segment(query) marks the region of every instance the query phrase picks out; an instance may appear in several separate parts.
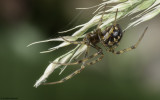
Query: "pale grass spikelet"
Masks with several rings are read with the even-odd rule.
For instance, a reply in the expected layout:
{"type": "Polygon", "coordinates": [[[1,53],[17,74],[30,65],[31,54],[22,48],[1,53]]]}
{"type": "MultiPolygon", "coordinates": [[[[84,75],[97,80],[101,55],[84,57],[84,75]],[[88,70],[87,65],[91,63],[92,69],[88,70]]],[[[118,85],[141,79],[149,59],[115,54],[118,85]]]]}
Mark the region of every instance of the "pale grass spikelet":
{"type": "MultiPolygon", "coordinates": [[[[111,25],[114,20],[116,9],[118,9],[117,18],[117,20],[119,20],[126,17],[134,14],[136,13],[139,15],[134,16],[131,18],[131,22],[129,24],[124,30],[126,30],[131,27],[135,26],[141,23],[151,19],[160,13],[160,0],[103,0],[103,2],[102,3],[92,7],[84,8],[76,8],[82,10],[86,9],[98,8],[92,13],[97,13],[92,19],[84,24],[80,25],[77,26],[73,28],[59,33],[64,33],[68,32],[72,30],[79,29],[71,36],[64,36],[64,38],[70,41],[75,41],[80,38],[84,38],[85,36],[86,31],[94,26],[98,25],[100,19],[102,15],[104,6],[106,5],[110,8],[109,4],[113,3],[117,4],[104,12],[107,12],[104,14],[103,21],[102,25],[100,26],[101,30],[104,30],[104,28],[110,25],[111,25]]],[[[63,55],[54,60],[53,62],[67,63],[72,62],[73,59],[77,58],[82,54],[84,53],[87,47],[88,46],[82,45],[77,45],[74,49],[63,55]]],[[[55,69],[60,68],[62,69],[61,70],[60,74],[64,71],[67,66],[62,67],[62,68],[58,65],[51,63],[46,69],[44,73],[36,83],[34,86],[34,87],[38,87],[40,85],[44,82],[45,82],[48,77],[55,69]]],[[[60,37],[58,38],[52,39],[43,41],[35,42],[27,46],[29,46],[39,43],[55,41],[60,41],[64,42],[59,45],[51,48],[46,51],[40,52],[43,53],[51,52],[62,47],[64,47],[69,45],[71,44],[65,41],[60,37]]]]}

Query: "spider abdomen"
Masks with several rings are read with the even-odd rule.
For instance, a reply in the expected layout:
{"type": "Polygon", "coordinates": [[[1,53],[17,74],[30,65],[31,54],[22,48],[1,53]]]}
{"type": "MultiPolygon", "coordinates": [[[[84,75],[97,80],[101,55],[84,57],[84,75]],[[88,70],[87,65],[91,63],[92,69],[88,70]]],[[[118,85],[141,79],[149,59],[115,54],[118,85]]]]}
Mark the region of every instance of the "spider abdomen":
{"type": "Polygon", "coordinates": [[[106,45],[107,46],[111,47],[119,43],[122,37],[122,31],[119,25],[118,24],[115,26],[113,25],[108,28],[107,27],[107,31],[106,29],[102,34],[105,36],[103,36],[103,40],[106,45]]]}
{"type": "Polygon", "coordinates": [[[115,36],[113,35],[114,33],[105,41],[105,43],[107,46],[111,46],[115,45],[120,42],[121,38],[122,38],[122,34],[118,33],[115,33],[119,35],[115,36]]]}

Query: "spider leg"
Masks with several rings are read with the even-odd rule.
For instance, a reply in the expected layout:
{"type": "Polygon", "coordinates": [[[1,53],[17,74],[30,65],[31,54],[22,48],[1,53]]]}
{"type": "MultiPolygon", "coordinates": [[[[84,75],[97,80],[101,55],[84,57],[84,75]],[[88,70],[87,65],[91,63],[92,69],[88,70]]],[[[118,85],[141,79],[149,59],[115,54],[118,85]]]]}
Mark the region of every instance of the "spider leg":
{"type": "Polygon", "coordinates": [[[93,58],[99,55],[100,53],[101,55],[101,51],[98,51],[98,52],[91,55],[90,56],[76,62],[70,63],[63,63],[53,62],[54,64],[65,65],[74,65],[82,63],[88,61],[88,60],[93,58]]]}
{"type": "MultiPolygon", "coordinates": [[[[85,67],[85,62],[83,62],[82,66],[80,66],[82,67],[72,73],[66,77],[62,79],[59,81],[47,83],[44,83],[44,85],[48,85],[51,84],[49,85],[54,84],[62,83],[69,79],[70,79],[74,76],[81,72],[85,67]]],[[[87,49],[85,53],[84,57],[85,59],[88,55],[89,50],[89,46],[87,46],[87,49]]]]}
{"type": "Polygon", "coordinates": [[[100,54],[101,56],[95,60],[90,62],[85,65],[89,65],[87,66],[92,65],[102,60],[104,56],[104,54],[102,53],[100,54]]]}
{"type": "Polygon", "coordinates": [[[88,44],[87,47],[86,51],[84,55],[84,58],[87,58],[89,53],[89,50],[90,46],[88,44]]]}
{"type": "Polygon", "coordinates": [[[117,17],[118,9],[117,7],[115,18],[113,25],[116,26],[117,22],[117,17]]]}
{"type": "Polygon", "coordinates": [[[86,66],[82,65],[81,68],[80,68],[72,73],[66,77],[58,81],[54,82],[47,83],[43,83],[44,85],[48,85],[55,84],[62,83],[67,80],[71,78],[81,72],[85,67],[86,66]]]}
{"type": "Polygon", "coordinates": [[[98,53],[97,57],[98,55],[102,55],[101,56],[97,58],[97,59],[90,62],[85,65],[89,65],[88,66],[96,63],[102,60],[104,56],[104,55],[101,48],[96,45],[93,45],[95,46],[91,46],[96,49],[97,49],[98,53]]]}
{"type": "Polygon", "coordinates": [[[130,51],[134,49],[136,49],[137,45],[138,46],[146,32],[148,28],[148,26],[144,31],[143,33],[135,45],[132,45],[131,47],[118,51],[114,51],[114,49],[110,49],[109,52],[111,52],[115,54],[120,54],[130,51]]]}
{"type": "Polygon", "coordinates": [[[69,42],[71,44],[85,44],[85,42],[83,41],[70,41],[66,39],[63,37],[61,37],[64,41],[69,42]]]}
{"type": "Polygon", "coordinates": [[[104,42],[101,38],[100,35],[101,37],[102,32],[100,31],[98,31],[98,37],[101,43],[105,48],[106,46],[104,42]]]}
{"type": "Polygon", "coordinates": [[[104,13],[105,15],[106,6],[105,4],[104,10],[101,17],[99,21],[99,23],[97,27],[98,30],[101,24],[102,24],[104,13]]]}
{"type": "Polygon", "coordinates": [[[110,52],[115,49],[119,46],[120,42],[118,43],[112,47],[110,48],[106,48],[106,51],[109,52],[110,52]]]}

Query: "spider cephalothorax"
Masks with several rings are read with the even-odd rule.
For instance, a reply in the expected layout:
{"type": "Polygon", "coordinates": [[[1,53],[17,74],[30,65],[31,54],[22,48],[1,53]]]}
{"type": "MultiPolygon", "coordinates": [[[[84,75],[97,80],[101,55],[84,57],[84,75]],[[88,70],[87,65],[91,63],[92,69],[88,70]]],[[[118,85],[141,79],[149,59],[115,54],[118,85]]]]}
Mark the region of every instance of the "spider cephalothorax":
{"type": "Polygon", "coordinates": [[[99,27],[102,23],[102,21],[104,13],[103,13],[101,18],[97,27],[94,31],[87,33],[83,40],[84,41],[69,41],[62,37],[65,41],[70,43],[73,44],[78,44],[85,45],[87,46],[87,50],[86,50],[84,59],[80,60],[76,62],[70,63],[60,63],[54,62],[52,63],[63,65],[71,65],[82,64],[80,68],[71,74],[64,78],[59,81],[47,83],[43,83],[46,84],[54,84],[61,83],[71,78],[75,75],[81,72],[85,67],[96,63],[103,59],[104,55],[102,50],[97,44],[97,43],[101,43],[106,49],[107,52],[110,52],[116,54],[121,54],[128,51],[132,51],[131,50],[136,48],[142,39],[144,35],[146,32],[147,28],[145,29],[143,33],[139,39],[136,44],[133,45],[128,48],[119,51],[115,51],[116,47],[117,48],[122,37],[124,32],[122,30],[119,25],[119,24],[116,23],[116,19],[118,11],[118,9],[117,9],[115,17],[115,21],[114,21],[113,25],[106,27],[104,31],[102,31],[99,27]],[[97,53],[91,54],[93,55],[88,56],[89,48],[91,47],[97,50],[97,53]],[[92,61],[88,62],[88,60],[89,60],[98,56],[99,56],[101,56],[96,59],[92,61]]]}

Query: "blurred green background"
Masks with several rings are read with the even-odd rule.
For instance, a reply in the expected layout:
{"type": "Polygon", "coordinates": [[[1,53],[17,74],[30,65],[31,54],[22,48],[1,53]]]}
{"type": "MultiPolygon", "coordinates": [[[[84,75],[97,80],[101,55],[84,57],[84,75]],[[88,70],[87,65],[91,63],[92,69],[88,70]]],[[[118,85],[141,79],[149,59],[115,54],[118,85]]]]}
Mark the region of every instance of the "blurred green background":
{"type": "MultiPolygon", "coordinates": [[[[128,47],[136,42],[142,33],[146,26],[149,26],[147,33],[137,49],[127,53],[120,55],[116,55],[109,53],[105,53],[105,58],[100,62],[94,65],[87,68],[77,76],[69,80],[62,84],[53,85],[47,86],[41,86],[35,89],[33,86],[36,81],[43,73],[48,64],[63,53],[69,51],[69,48],[62,48],[58,50],[51,53],[41,54],[38,52],[46,50],[51,47],[55,46],[59,44],[59,42],[52,42],[39,44],[32,46],[28,48],[26,46],[32,42],[54,38],[59,36],[68,35],[72,34],[74,31],[64,34],[58,34],[58,32],[71,28],[77,25],[82,24],[86,22],[94,16],[91,14],[94,10],[87,10],[83,11],[74,9],[80,7],[87,7],[95,5],[101,2],[101,0],[1,0],[0,3],[0,66],[0,98],[7,97],[15,97],[21,100],[105,100],[160,100],[160,32],[159,28],[160,24],[159,15],[153,19],[128,30],[126,32],[121,42],[119,49],[127,48],[128,47]]],[[[78,65],[76,66],[70,66],[65,70],[61,76],[58,75],[60,69],[56,70],[48,79],[48,82],[55,81],[60,79],[72,72],[79,67],[78,65]]],[[[130,20],[129,20],[131,16],[118,21],[123,29],[127,26],[130,20]]]]}

